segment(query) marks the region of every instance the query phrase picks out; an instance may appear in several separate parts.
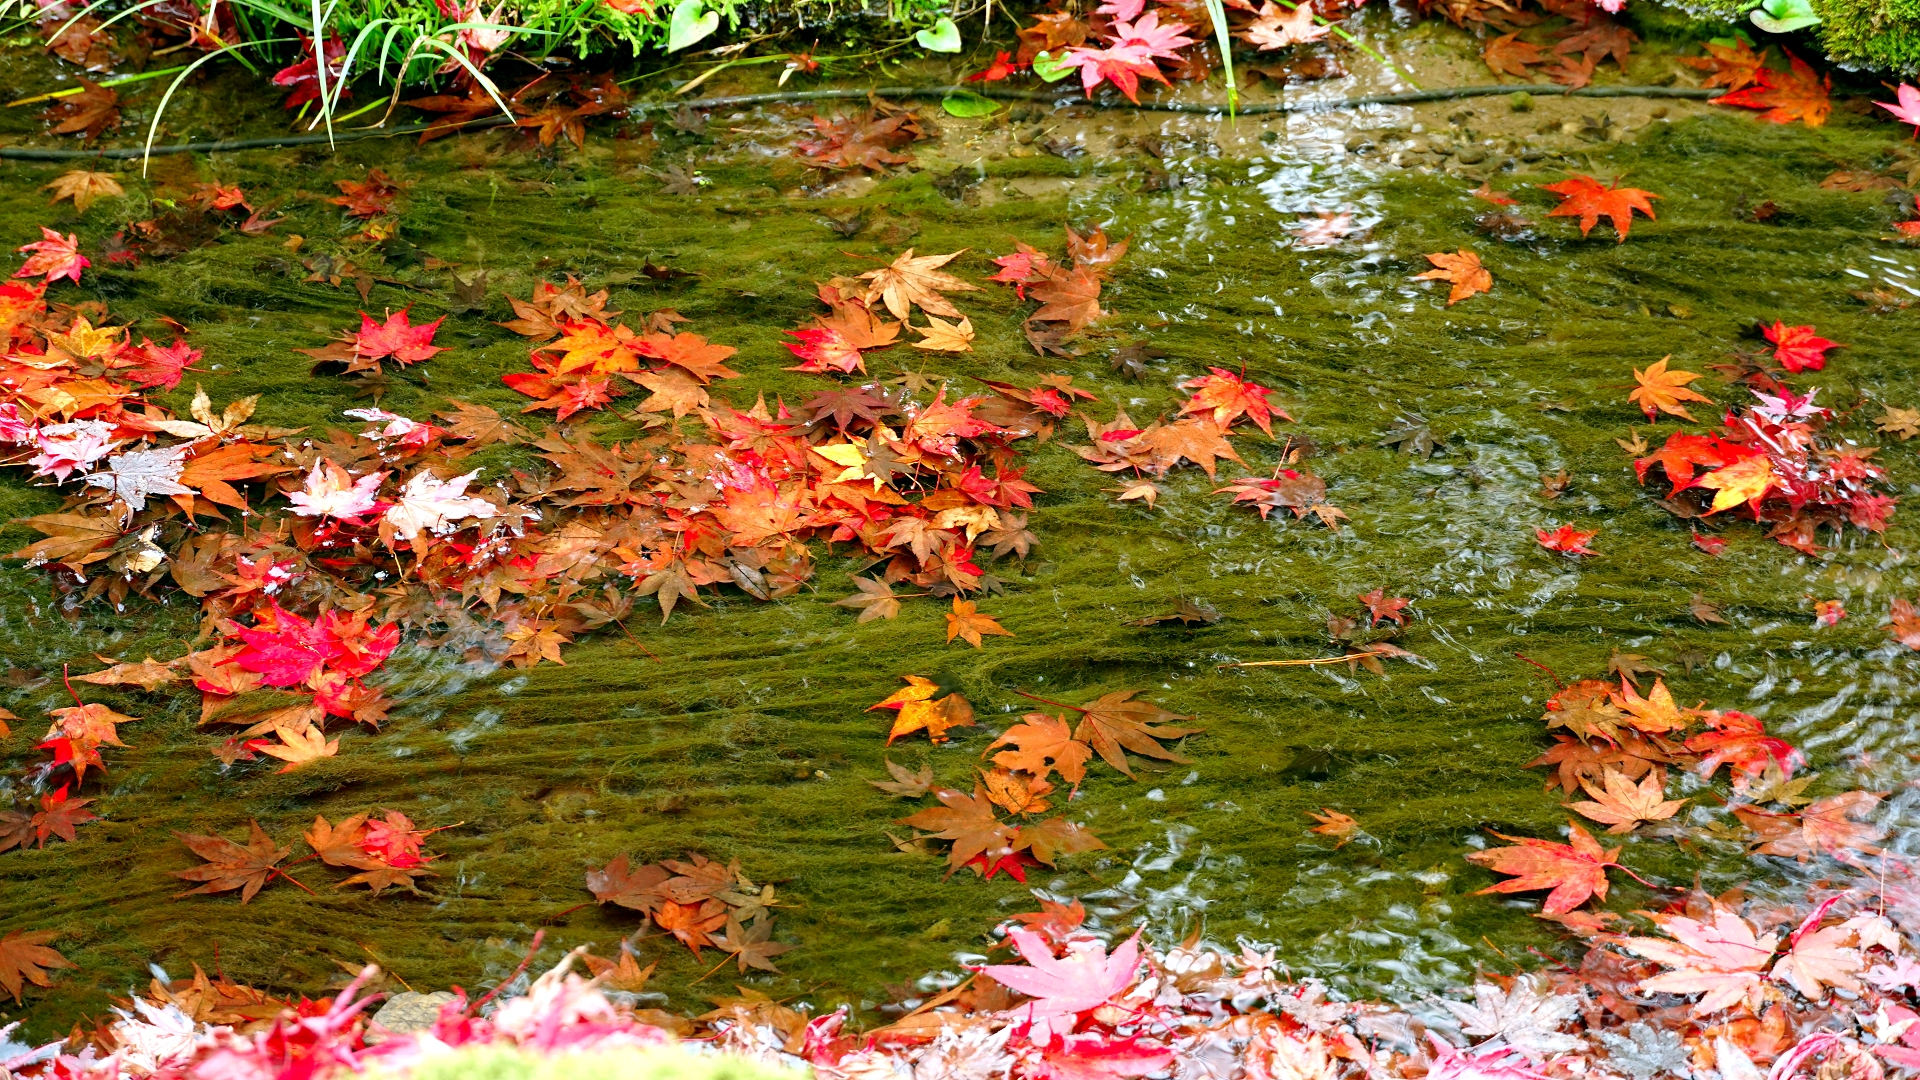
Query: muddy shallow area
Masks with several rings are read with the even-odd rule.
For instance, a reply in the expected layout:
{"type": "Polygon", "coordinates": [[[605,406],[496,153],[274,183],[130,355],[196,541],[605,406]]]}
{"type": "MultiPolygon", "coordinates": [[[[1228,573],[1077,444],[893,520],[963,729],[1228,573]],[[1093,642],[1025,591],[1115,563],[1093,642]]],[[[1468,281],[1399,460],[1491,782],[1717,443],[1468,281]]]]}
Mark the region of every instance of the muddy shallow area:
{"type": "MultiPolygon", "coordinates": [[[[490,983],[511,969],[538,928],[554,953],[588,941],[610,950],[637,920],[591,903],[582,874],[622,851],[647,860],[698,850],[778,887],[784,975],[750,980],[771,995],[877,1011],[982,951],[984,931],[1042,891],[1083,898],[1106,926],[1273,942],[1293,974],[1320,973],[1351,995],[1436,987],[1555,955],[1561,944],[1528,903],[1474,894],[1494,877],[1461,861],[1486,832],[1555,836],[1567,814],[1526,763],[1547,744],[1538,718],[1552,682],[1517,653],[1570,679],[1603,675],[1615,650],[1660,662],[1677,699],[1751,711],[1809,754],[1818,791],[1892,790],[1883,819],[1905,820],[1915,662],[1879,625],[1892,597],[1915,595],[1913,517],[1809,559],[1730,521],[1724,556],[1701,553],[1616,440],[1664,437],[1625,398],[1632,371],[1666,355],[1693,371],[1757,346],[1756,320],[1810,323],[1848,347],[1806,378],[1909,495],[1920,480],[1911,445],[1873,431],[1882,406],[1915,406],[1920,251],[1889,241],[1887,190],[1822,187],[1835,171],[1898,171],[1913,158],[1898,129],[1840,108],[1825,129],[1770,125],[1695,101],[1559,98],[1546,86],[1521,108],[1504,98],[1234,120],[1024,105],[978,121],[933,115],[942,133],[887,176],[824,178],[790,151],[812,108],[776,106],[713,114],[704,134],[676,133],[656,112],[592,127],[585,148],[543,150],[511,132],[170,158],[122,171],[129,198],[79,217],[36,192],[65,166],[4,162],[0,212],[16,245],[45,223],[94,243],[203,180],[240,185],[287,221],[133,268],[98,262],[79,290],[153,334],[162,315],[192,326],[214,401],[261,393],[257,423],[345,427],[340,411],[368,403],[294,353],[385,307],[440,316],[455,272],[490,274],[484,309],[449,316],[424,379],[393,381],[381,407],[419,417],[455,398],[518,410],[500,375],[528,368],[504,298],[571,273],[634,314],[671,305],[709,338],[741,349],[723,398],[799,401],[824,383],[792,371],[781,333],[814,311],[813,283],[916,251],[969,251],[947,268],[978,282],[1017,240],[1057,250],[1065,224],[1134,238],[1101,301],[1110,314],[1065,357],[1037,356],[1020,334],[1027,306],[997,286],[960,299],[980,335],[970,355],[875,354],[875,377],[1022,382],[1056,371],[1139,419],[1176,407],[1180,382],[1218,365],[1274,386],[1295,422],[1243,439],[1221,479],[1264,473],[1301,445],[1350,519],[1342,529],[1234,508],[1199,469],[1176,470],[1155,510],[1127,501],[1068,448],[1087,441],[1078,417],[1029,454],[1039,546],[982,605],[1015,634],[977,650],[943,643],[942,608],[914,600],[897,620],[860,623],[836,606],[856,565],[824,550],[810,590],[769,604],[736,592],[570,646],[561,665],[492,672],[409,642],[380,678],[401,705],[378,734],[346,733],[338,756],[283,775],[260,763],[221,767],[191,689],[90,693],[132,716],[80,842],[0,855],[0,929],[55,929],[81,972],[30,998],[23,1014],[46,1035],[145,982],[150,961],[179,976],[196,963],[257,985],[316,994],[371,958],[416,990],[490,983]],[[905,805],[872,788],[887,757],[963,787],[994,736],[1029,707],[1015,689],[1074,701],[1133,687],[1198,721],[1178,763],[1091,776],[1070,806],[1110,846],[1019,882],[981,879],[895,841],[905,805]],[[170,830],[241,835],[252,818],[287,840],[308,823],[377,807],[448,825],[425,897],[272,887],[253,900],[172,897],[191,858],[170,830]],[[1401,645],[1423,658],[1376,675],[1346,667],[1226,669],[1232,661],[1326,656],[1328,620],[1375,586],[1415,600],[1401,645]],[[943,746],[884,742],[885,721],[865,711],[913,672],[965,693],[983,721],[943,746]],[[1584,240],[1539,187],[1575,173],[1621,178],[1664,197],[1622,244],[1603,225],[1584,240]],[[322,196],[375,166],[404,182],[399,243],[368,249],[322,196]],[[1448,309],[1422,255],[1468,247],[1493,271],[1493,291],[1448,309]],[[1596,528],[1598,557],[1578,562],[1540,550],[1535,526],[1596,528]],[[331,252],[371,269],[370,292],[314,279],[306,260],[331,252]],[[1299,225],[1321,213],[1351,212],[1355,233],[1325,249],[1298,245],[1299,225]],[[1223,614],[1211,627],[1129,626],[1188,597],[1223,614]],[[1440,444],[1429,459],[1381,445],[1388,429],[1412,412],[1440,444]],[[1358,818],[1366,837],[1341,847],[1306,831],[1323,806],[1358,818]],[[1525,223],[1485,231],[1481,183],[1511,194],[1525,223]],[[1135,344],[1157,352],[1131,380],[1111,360],[1135,344]],[[1837,598],[1853,615],[1816,630],[1813,604],[1837,598]],[[661,190],[669,166],[702,179],[690,196],[661,190]],[[656,281],[648,262],[690,275],[656,281]],[[1698,618],[1696,594],[1727,621],[1698,618]]],[[[25,801],[45,710],[66,703],[60,667],[185,652],[199,616],[193,601],[70,604],[17,560],[0,571],[0,703],[21,717],[5,747],[6,793],[25,801]]],[[[1624,861],[1655,883],[1795,891],[1808,871],[1755,863],[1708,831],[1681,850],[1656,828],[1628,840],[1624,861]]],[[[1464,36],[1425,30],[1391,40],[1393,58],[1427,86],[1485,82],[1464,36]]],[[[690,1011],[734,979],[666,939],[644,940],[662,1005],[690,1011]]],[[[176,137],[277,130],[273,116],[211,107],[220,83],[179,108],[176,137]]],[[[1287,91],[1330,98],[1398,88],[1396,78],[1352,60],[1356,75],[1287,91]]],[[[0,485],[6,518],[54,511],[60,496],[10,474],[0,485]]],[[[1713,797],[1697,797],[1677,820],[1702,830],[1728,817],[1713,797]]],[[[532,459],[511,448],[475,459],[497,476],[532,459]]],[[[588,421],[606,440],[631,422],[613,412],[588,421]]],[[[1650,895],[1628,882],[1608,902],[1625,911],[1650,895]]],[[[1635,82],[1672,71],[1649,46],[1635,82]]],[[[766,89],[716,78],[703,94],[766,89]]],[[[193,376],[165,400],[184,414],[193,376]]],[[[1707,379],[1721,404],[1743,392],[1707,379]]]]}

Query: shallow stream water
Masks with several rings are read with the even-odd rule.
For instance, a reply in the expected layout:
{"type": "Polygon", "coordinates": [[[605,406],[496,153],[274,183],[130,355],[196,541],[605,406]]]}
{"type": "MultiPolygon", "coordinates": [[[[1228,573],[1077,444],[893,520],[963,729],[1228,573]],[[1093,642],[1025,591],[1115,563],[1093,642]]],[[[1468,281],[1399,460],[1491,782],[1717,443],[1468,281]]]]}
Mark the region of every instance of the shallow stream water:
{"type": "MultiPolygon", "coordinates": [[[[370,958],[416,989],[492,984],[544,927],[549,957],[586,942],[607,953],[637,920],[590,904],[582,873],[623,851],[650,860],[697,850],[778,885],[784,974],[750,980],[772,996],[873,1011],[982,953],[991,926],[1046,894],[1082,897],[1106,927],[1273,943],[1289,968],[1358,995],[1436,989],[1562,954],[1557,930],[1529,916],[1538,901],[1474,895],[1494,878],[1461,860],[1487,832],[1556,837],[1568,815],[1526,762],[1547,745],[1539,717],[1552,682],[1518,653],[1568,679],[1601,676],[1616,649],[1660,661],[1677,700],[1751,711],[1808,753],[1820,795],[1861,786],[1894,791],[1881,813],[1905,821],[1916,662],[1881,626],[1891,598],[1916,594],[1914,516],[1808,559],[1731,520],[1722,557],[1697,551],[1615,440],[1666,433],[1625,400],[1632,370],[1668,355],[1691,371],[1757,345],[1755,320],[1809,323],[1848,346],[1796,386],[1816,387],[1909,497],[1920,479],[1912,448],[1872,430],[1883,405],[1920,405],[1919,309],[1872,312],[1856,291],[1920,299],[1920,250],[1889,243],[1886,193],[1822,189],[1827,175],[1899,161],[1901,129],[1840,108],[1825,129],[1770,125],[1698,104],[1548,100],[1521,114],[1503,100],[1234,121],[1069,109],[954,120],[898,175],[825,184],[788,149],[810,109],[777,106],[715,116],[703,137],[640,118],[593,127],[584,151],[543,152],[506,133],[156,160],[144,181],[127,168],[128,202],[78,216],[35,191],[65,167],[0,164],[0,241],[26,243],[44,223],[92,242],[201,180],[237,183],[288,221],[136,269],[97,262],[78,291],[157,337],[163,314],[190,325],[215,402],[261,393],[259,423],[347,427],[340,410],[369,404],[292,353],[387,307],[438,317],[449,282],[424,256],[491,274],[487,310],[448,317],[422,381],[395,380],[382,407],[423,417],[451,397],[517,410],[499,376],[528,367],[503,297],[572,273],[631,314],[674,306],[700,334],[740,349],[726,399],[804,399],[822,379],[788,372],[781,334],[814,312],[813,283],[896,255],[969,250],[947,268],[979,281],[1017,240],[1058,251],[1065,224],[1133,238],[1080,357],[1036,357],[1019,333],[1027,306],[997,287],[956,298],[980,334],[971,355],[876,353],[875,375],[1020,381],[1057,371],[1142,420],[1177,406],[1179,382],[1219,365],[1273,386],[1295,422],[1241,439],[1221,478],[1264,473],[1302,441],[1349,521],[1342,530],[1234,507],[1197,468],[1176,470],[1156,510],[1119,501],[1068,446],[1086,441],[1077,418],[1029,453],[1039,547],[983,605],[1016,636],[946,646],[941,607],[911,600],[898,620],[859,624],[841,607],[851,563],[823,552],[813,589],[771,604],[729,592],[666,623],[582,639],[558,665],[495,672],[405,644],[382,676],[401,705],[378,734],[346,733],[338,756],[281,776],[267,762],[221,767],[191,689],[89,693],[142,721],[126,728],[80,842],[0,855],[0,929],[55,929],[78,971],[29,996],[24,1013],[46,1035],[146,984],[149,962],[182,976],[196,963],[259,986],[316,995],[370,958]],[[1029,706],[1014,690],[1072,701],[1132,688],[1198,720],[1178,766],[1140,762],[1138,782],[1096,771],[1070,806],[1111,847],[1016,881],[943,874],[942,859],[895,849],[905,805],[870,787],[888,757],[964,787],[987,744],[1029,706]],[[446,825],[427,898],[272,886],[244,907],[231,895],[174,900],[190,857],[171,830],[241,835],[252,818],[286,841],[304,825],[380,807],[446,825]],[[364,305],[352,287],[307,282],[301,258],[342,248],[349,226],[321,196],[376,165],[405,183],[400,236],[364,305]],[[1374,586],[1415,600],[1401,645],[1424,658],[1375,675],[1343,667],[1226,669],[1232,661],[1330,656],[1325,621],[1374,586]],[[885,722],[865,710],[914,672],[964,692],[983,720],[944,746],[884,744],[885,722]],[[1538,187],[1577,171],[1663,195],[1623,244],[1603,224],[1584,240],[1538,187]],[[1422,255],[1466,246],[1483,255],[1495,287],[1448,309],[1422,255]],[[1507,241],[1475,230],[1480,180],[1511,193],[1533,225],[1507,241]],[[1297,247],[1296,222],[1349,209],[1365,231],[1324,251],[1297,247]],[[1379,445],[1396,417],[1423,415],[1442,445],[1428,460],[1379,445]],[[1597,557],[1576,562],[1540,549],[1535,526],[1597,528],[1597,557]],[[1188,597],[1214,605],[1222,621],[1195,629],[1129,626],[1188,597]],[[1367,835],[1340,848],[1306,830],[1324,806],[1356,817],[1367,835]],[[1140,341],[1165,353],[1135,382],[1109,365],[1115,349],[1140,341]],[[664,194],[653,169],[693,167],[711,182],[691,197],[664,194]],[[1436,139],[1487,146],[1477,167],[1413,148],[1436,139]],[[1813,603],[1836,598],[1852,613],[1835,628],[1814,629],[1813,603]],[[1689,613],[1694,593],[1721,607],[1724,626],[1689,613]],[[693,275],[659,282],[640,272],[649,260],[693,275]],[[1566,494],[1544,499],[1541,478],[1565,470],[1566,494]]],[[[21,717],[4,749],[1,793],[24,801],[45,710],[65,703],[61,665],[180,655],[197,630],[195,601],[69,604],[17,560],[0,572],[0,703],[21,717]]],[[[1730,816],[1709,796],[1682,811],[1690,853],[1659,828],[1626,840],[1625,864],[1665,886],[1804,888],[1807,870],[1759,862],[1698,830],[1730,816]]],[[[738,980],[663,938],[639,944],[669,1007],[689,1011],[738,980]]],[[[180,136],[278,129],[271,117],[211,106],[212,89],[181,104],[180,136]]],[[[11,473],[0,484],[0,516],[50,512],[60,497],[11,473]]],[[[1483,82],[1441,40],[1423,74],[1483,82]]],[[[1334,97],[1392,84],[1365,74],[1304,91],[1334,97]]],[[[533,460],[520,449],[475,458],[496,473],[533,460]]],[[[1652,895],[1622,881],[1608,905],[1628,911],[1652,895]]],[[[1724,405],[1744,392],[1711,378],[1701,385],[1724,405]]],[[[195,375],[164,400],[184,414],[195,375]]]]}

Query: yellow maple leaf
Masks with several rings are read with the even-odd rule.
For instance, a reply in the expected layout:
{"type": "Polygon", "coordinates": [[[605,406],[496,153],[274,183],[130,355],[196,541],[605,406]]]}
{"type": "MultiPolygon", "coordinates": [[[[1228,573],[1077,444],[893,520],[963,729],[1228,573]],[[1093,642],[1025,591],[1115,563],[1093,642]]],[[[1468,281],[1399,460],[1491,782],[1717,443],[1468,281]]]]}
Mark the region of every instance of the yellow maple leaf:
{"type": "Polygon", "coordinates": [[[1711,399],[1687,387],[1688,383],[1701,377],[1699,373],[1668,369],[1669,356],[1648,366],[1644,371],[1635,368],[1633,374],[1639,386],[1629,394],[1629,400],[1638,403],[1650,421],[1656,418],[1656,412],[1663,412],[1694,422],[1698,421],[1679,403],[1690,401],[1711,403],[1711,399]]]}

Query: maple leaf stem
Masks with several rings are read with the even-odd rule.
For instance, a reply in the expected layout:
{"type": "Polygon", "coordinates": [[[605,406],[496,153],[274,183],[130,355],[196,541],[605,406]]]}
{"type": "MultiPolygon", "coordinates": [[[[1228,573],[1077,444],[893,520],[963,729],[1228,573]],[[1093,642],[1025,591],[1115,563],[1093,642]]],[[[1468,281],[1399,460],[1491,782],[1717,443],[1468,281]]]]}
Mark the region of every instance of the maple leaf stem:
{"type": "Polygon", "coordinates": [[[1604,865],[1619,869],[1637,882],[1651,889],[1659,891],[1660,887],[1646,880],[1633,871],[1622,864],[1615,862],[1611,862],[1604,865]]]}
{"type": "Polygon", "coordinates": [[[647,648],[624,624],[622,620],[615,618],[614,622],[622,630],[632,643],[650,658],[656,662],[660,662],[660,657],[647,648]]]}
{"type": "Polygon", "coordinates": [[[733,960],[736,954],[732,953],[726,953],[723,957],[720,963],[697,979],[690,985],[696,985],[717,972],[729,962],[733,960]]]}
{"type": "Polygon", "coordinates": [[[525,972],[543,943],[546,931],[542,929],[535,933],[525,954],[519,964],[509,976],[480,998],[467,1007],[466,1015],[470,1017],[476,1015],[478,1010],[516,980],[521,974],[525,972]]]}
{"type": "Polygon", "coordinates": [[[313,890],[297,879],[286,873],[283,869],[277,867],[272,869],[272,873],[286,879],[291,883],[300,888],[312,896],[318,896],[313,890]]]}
{"type": "Polygon", "coordinates": [[[1553,679],[1557,689],[1565,689],[1565,683],[1553,669],[1516,652],[1514,656],[1521,661],[1539,669],[1553,679]]]}
{"type": "Polygon", "coordinates": [[[63,663],[63,682],[69,694],[74,701],[76,706],[84,708],[85,704],[79,697],[77,693],[71,685],[69,665],[63,663]]]}
{"type": "Polygon", "coordinates": [[[550,923],[558,920],[582,908],[590,906],[588,902],[583,902],[563,910],[557,913],[544,917],[541,921],[550,923]]]}
{"type": "Polygon", "coordinates": [[[1057,707],[1071,710],[1078,713],[1085,714],[1088,710],[1082,707],[1076,706],[1047,699],[1024,691],[1016,690],[1017,694],[1026,698],[1057,707]]]}

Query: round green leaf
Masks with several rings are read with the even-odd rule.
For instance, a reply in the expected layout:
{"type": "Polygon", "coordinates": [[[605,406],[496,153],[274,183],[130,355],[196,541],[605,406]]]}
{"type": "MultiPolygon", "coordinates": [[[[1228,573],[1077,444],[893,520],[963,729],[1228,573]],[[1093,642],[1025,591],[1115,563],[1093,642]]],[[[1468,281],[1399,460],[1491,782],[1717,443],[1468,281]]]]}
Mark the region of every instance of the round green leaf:
{"type": "Polygon", "coordinates": [[[962,118],[974,118],[988,116],[999,110],[999,106],[995,102],[978,94],[965,91],[959,91],[942,98],[942,106],[949,115],[962,118]]]}
{"type": "Polygon", "coordinates": [[[931,27],[918,31],[914,39],[924,48],[932,52],[945,53],[958,53],[962,47],[962,40],[958,27],[950,17],[942,17],[931,27]]]}
{"type": "Polygon", "coordinates": [[[1754,25],[1770,33],[1784,33],[1818,24],[1822,19],[1813,9],[1808,0],[1768,0],[1750,14],[1750,18],[1754,25]]]}
{"type": "Polygon", "coordinates": [[[694,44],[714,33],[719,24],[720,16],[718,12],[703,12],[704,0],[682,0],[674,7],[669,21],[667,51],[676,52],[694,44]]]}
{"type": "Polygon", "coordinates": [[[1032,66],[1034,72],[1046,82],[1051,83],[1060,81],[1074,72],[1075,68],[1066,66],[1062,63],[1065,53],[1057,57],[1044,51],[1035,56],[1032,66]]]}

